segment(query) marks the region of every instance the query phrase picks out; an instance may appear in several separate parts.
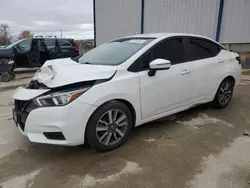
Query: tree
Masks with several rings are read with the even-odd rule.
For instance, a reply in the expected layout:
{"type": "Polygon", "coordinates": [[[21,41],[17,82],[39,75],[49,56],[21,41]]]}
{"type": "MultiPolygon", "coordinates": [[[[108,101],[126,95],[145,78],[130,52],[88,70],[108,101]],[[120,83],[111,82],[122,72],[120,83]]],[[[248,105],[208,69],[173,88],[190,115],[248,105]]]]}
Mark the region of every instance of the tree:
{"type": "Polygon", "coordinates": [[[10,27],[6,24],[1,24],[0,27],[0,45],[6,45],[11,43],[11,37],[12,39],[10,32],[10,27]]]}
{"type": "Polygon", "coordinates": [[[22,31],[19,36],[18,39],[22,39],[26,38],[33,37],[33,34],[28,30],[24,30],[26,31],[22,31]]]}

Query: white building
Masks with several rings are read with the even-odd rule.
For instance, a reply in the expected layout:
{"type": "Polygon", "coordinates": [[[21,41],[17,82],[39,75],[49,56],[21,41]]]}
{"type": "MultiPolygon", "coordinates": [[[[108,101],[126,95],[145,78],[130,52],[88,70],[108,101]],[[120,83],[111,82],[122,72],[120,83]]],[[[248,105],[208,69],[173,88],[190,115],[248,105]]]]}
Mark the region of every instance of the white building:
{"type": "Polygon", "coordinates": [[[238,51],[250,51],[250,0],[94,0],[94,9],[95,43],[98,45],[108,41],[113,38],[141,33],[164,32],[185,32],[199,34],[207,36],[217,40],[222,43],[227,44],[232,44],[232,47],[238,48],[238,51]]]}

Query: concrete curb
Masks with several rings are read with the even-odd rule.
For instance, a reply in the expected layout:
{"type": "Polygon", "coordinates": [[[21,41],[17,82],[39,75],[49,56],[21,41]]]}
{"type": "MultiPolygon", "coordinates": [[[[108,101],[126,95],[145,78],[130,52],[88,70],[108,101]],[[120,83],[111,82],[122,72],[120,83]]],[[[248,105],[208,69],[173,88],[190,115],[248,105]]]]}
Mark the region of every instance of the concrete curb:
{"type": "Polygon", "coordinates": [[[9,86],[1,87],[0,88],[0,92],[12,90],[17,88],[21,86],[23,86],[23,87],[27,85],[28,84],[18,84],[9,86]]]}
{"type": "Polygon", "coordinates": [[[250,72],[250,69],[244,69],[243,68],[242,73],[249,72],[250,72]]]}

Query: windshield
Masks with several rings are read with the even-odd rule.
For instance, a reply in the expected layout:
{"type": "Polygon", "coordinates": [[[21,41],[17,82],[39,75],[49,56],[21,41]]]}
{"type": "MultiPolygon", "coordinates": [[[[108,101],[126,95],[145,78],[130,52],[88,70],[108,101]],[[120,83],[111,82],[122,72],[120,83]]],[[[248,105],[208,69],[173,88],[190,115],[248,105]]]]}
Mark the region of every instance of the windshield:
{"type": "Polygon", "coordinates": [[[6,49],[11,48],[20,43],[24,41],[30,42],[32,40],[25,38],[27,39],[22,39],[15,42],[11,44],[4,47],[6,49]]]}
{"type": "Polygon", "coordinates": [[[88,64],[109,65],[118,65],[122,63],[132,56],[138,51],[145,46],[154,39],[152,38],[129,38],[125,39],[121,39],[108,43],[106,43],[95,48],[84,54],[80,57],[78,61],[79,63],[88,64]]]}

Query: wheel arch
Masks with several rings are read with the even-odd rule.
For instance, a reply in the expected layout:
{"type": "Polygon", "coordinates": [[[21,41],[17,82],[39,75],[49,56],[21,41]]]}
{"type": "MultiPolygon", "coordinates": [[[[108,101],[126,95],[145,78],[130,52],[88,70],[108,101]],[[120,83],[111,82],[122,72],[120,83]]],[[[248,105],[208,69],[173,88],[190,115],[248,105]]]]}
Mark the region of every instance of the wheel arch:
{"type": "Polygon", "coordinates": [[[136,112],[134,106],[128,101],[124,99],[115,99],[112,101],[118,101],[123,103],[128,107],[131,112],[133,119],[133,128],[135,126],[136,122],[136,112]]]}
{"type": "Polygon", "coordinates": [[[125,104],[129,109],[132,115],[133,119],[133,126],[135,126],[137,118],[136,120],[136,111],[134,107],[131,102],[127,101],[129,100],[118,98],[114,98],[116,99],[112,99],[104,102],[100,105],[98,107],[92,114],[91,116],[100,108],[106,104],[110,102],[114,102],[117,101],[125,104]]]}
{"type": "Polygon", "coordinates": [[[222,82],[227,79],[229,79],[233,80],[234,86],[236,81],[236,80],[234,76],[233,75],[229,75],[225,77],[224,77],[218,84],[216,88],[216,90],[214,94],[213,95],[213,99],[214,99],[222,82]]]}
{"type": "MultiPolygon", "coordinates": [[[[133,121],[133,127],[135,127],[136,123],[136,111],[133,105],[127,100],[119,98],[114,98],[116,99],[112,99],[105,102],[98,106],[90,116],[87,122],[87,127],[89,124],[89,122],[94,113],[100,108],[106,104],[110,102],[115,102],[117,101],[125,104],[129,109],[132,115],[133,121]]],[[[89,145],[86,138],[87,138],[86,135],[87,131],[85,130],[87,130],[85,127],[84,140],[84,144],[89,145]]]]}
{"type": "Polygon", "coordinates": [[[221,84],[224,80],[229,79],[233,80],[234,83],[234,85],[236,80],[234,76],[230,75],[226,77],[219,83],[221,84]]]}

